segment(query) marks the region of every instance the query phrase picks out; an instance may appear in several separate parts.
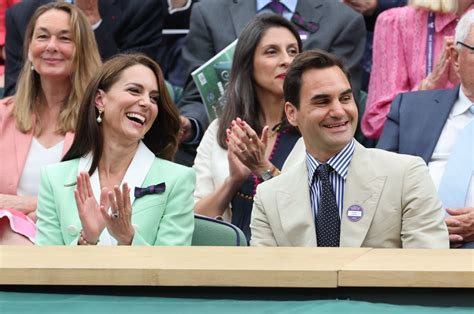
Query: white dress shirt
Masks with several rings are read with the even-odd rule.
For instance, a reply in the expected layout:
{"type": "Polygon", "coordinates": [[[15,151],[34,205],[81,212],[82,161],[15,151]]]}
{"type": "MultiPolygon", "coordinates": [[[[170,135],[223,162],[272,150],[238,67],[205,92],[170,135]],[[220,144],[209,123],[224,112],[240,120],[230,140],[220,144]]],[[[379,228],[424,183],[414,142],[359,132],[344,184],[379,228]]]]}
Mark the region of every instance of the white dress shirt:
{"type": "MultiPolygon", "coordinates": [[[[474,118],[474,114],[469,111],[472,102],[466,97],[461,88],[459,90],[459,96],[452,109],[444,126],[430,161],[428,164],[430,175],[437,189],[438,189],[445,170],[448,159],[455,143],[459,135],[463,130],[474,118]]],[[[465,206],[468,207],[474,207],[474,176],[471,176],[471,180],[469,186],[465,206]]]]}

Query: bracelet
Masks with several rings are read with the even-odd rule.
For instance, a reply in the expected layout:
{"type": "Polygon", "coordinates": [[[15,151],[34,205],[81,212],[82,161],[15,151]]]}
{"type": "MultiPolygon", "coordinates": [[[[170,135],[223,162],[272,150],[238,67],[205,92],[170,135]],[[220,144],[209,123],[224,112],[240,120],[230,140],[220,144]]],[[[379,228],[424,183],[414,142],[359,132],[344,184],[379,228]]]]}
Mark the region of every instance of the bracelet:
{"type": "Polygon", "coordinates": [[[273,164],[272,167],[269,169],[263,172],[261,176],[260,177],[263,181],[267,181],[272,178],[280,174],[280,172],[273,164]]]}
{"type": "Polygon", "coordinates": [[[281,174],[281,172],[275,165],[272,170],[272,174],[273,176],[277,176],[281,174]]]}
{"type": "Polygon", "coordinates": [[[83,230],[81,230],[80,233],[79,241],[79,245],[97,245],[99,242],[99,238],[96,243],[92,243],[87,241],[84,236],[83,234],[83,230]]]}

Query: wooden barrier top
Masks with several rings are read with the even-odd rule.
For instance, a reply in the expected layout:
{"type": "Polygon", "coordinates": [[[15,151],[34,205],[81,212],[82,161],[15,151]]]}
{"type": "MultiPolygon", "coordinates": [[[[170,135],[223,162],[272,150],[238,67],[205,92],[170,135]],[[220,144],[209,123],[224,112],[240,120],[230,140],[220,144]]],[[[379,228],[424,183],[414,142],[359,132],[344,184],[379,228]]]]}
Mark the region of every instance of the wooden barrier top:
{"type": "Polygon", "coordinates": [[[474,288],[474,250],[466,249],[440,250],[416,249],[373,249],[345,265],[339,272],[338,286],[361,287],[421,287],[474,288]]]}
{"type": "Polygon", "coordinates": [[[316,288],[333,287],[370,287],[375,286],[398,287],[474,287],[474,250],[418,250],[354,248],[269,248],[235,247],[99,247],[93,246],[81,247],[59,246],[52,247],[24,246],[0,246],[0,285],[97,285],[120,286],[190,286],[283,287],[316,288]]]}

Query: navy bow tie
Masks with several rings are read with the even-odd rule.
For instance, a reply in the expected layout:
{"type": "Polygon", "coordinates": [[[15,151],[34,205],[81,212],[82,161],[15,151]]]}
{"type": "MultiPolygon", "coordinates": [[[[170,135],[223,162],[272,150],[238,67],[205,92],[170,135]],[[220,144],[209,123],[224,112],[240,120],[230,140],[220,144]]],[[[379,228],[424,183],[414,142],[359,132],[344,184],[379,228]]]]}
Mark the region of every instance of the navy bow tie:
{"type": "Polygon", "coordinates": [[[159,194],[163,193],[166,189],[166,184],[163,182],[155,185],[151,185],[147,187],[142,188],[138,187],[135,187],[134,194],[135,198],[139,198],[150,194],[159,194]]]}

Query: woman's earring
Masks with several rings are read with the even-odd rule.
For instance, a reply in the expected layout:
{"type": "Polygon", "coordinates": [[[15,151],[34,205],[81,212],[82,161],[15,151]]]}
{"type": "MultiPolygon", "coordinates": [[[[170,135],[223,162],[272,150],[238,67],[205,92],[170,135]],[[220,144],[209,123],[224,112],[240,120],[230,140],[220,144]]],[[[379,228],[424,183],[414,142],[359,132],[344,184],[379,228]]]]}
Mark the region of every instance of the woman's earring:
{"type": "Polygon", "coordinates": [[[30,68],[32,72],[33,71],[35,70],[35,69],[33,65],[32,64],[30,68]]]}
{"type": "Polygon", "coordinates": [[[101,124],[102,120],[101,116],[103,111],[102,109],[98,109],[99,113],[99,114],[96,120],[98,124],[101,124]]]}

